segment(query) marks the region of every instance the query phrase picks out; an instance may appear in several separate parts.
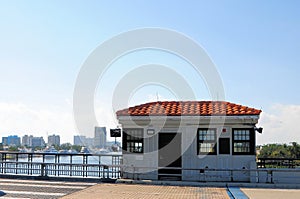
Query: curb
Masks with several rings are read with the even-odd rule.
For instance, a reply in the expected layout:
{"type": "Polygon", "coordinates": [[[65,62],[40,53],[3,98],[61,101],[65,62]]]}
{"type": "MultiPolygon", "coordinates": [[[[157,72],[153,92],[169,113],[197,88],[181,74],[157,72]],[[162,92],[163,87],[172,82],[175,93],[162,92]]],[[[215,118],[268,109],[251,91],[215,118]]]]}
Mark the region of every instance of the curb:
{"type": "Polygon", "coordinates": [[[179,186],[186,186],[207,187],[230,187],[251,188],[268,188],[272,189],[276,188],[289,189],[300,189],[300,184],[281,184],[261,183],[246,183],[216,182],[200,182],[180,181],[166,181],[146,180],[137,180],[123,179],[119,179],[115,182],[117,183],[130,184],[135,184],[154,185],[158,185],[179,186]]]}

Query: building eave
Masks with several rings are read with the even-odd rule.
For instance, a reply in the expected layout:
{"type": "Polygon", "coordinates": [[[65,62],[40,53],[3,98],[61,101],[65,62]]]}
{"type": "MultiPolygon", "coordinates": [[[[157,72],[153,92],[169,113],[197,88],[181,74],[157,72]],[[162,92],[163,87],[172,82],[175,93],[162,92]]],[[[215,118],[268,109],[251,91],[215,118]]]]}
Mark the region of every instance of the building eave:
{"type": "Polygon", "coordinates": [[[240,116],[153,116],[149,117],[145,116],[118,116],[119,123],[123,125],[126,124],[130,125],[135,124],[146,124],[144,125],[151,123],[153,124],[158,123],[160,124],[165,123],[174,124],[179,123],[186,126],[191,125],[212,124],[239,124],[254,125],[258,122],[259,116],[260,115],[242,115],[244,116],[238,115],[240,116]]]}

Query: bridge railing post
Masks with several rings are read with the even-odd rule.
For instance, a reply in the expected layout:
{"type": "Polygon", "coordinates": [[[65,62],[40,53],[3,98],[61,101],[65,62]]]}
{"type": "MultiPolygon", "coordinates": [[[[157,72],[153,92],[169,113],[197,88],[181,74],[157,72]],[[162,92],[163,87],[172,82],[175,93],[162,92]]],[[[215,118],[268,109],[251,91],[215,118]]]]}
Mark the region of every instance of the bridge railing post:
{"type": "Polygon", "coordinates": [[[46,176],[45,175],[45,163],[42,163],[41,166],[41,171],[40,172],[42,177],[46,176]]]}

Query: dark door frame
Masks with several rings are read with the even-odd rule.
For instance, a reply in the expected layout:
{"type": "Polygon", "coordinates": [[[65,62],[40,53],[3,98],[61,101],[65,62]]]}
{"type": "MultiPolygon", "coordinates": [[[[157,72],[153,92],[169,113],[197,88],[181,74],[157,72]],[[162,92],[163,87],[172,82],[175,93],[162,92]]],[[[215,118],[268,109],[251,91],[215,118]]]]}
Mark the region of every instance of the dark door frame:
{"type": "Polygon", "coordinates": [[[230,140],[231,142],[230,138],[226,138],[228,137],[224,138],[223,137],[218,139],[218,143],[219,149],[218,148],[219,154],[220,155],[228,155],[232,154],[230,152],[231,149],[230,144],[230,140]]]}
{"type": "Polygon", "coordinates": [[[158,166],[163,168],[158,169],[158,178],[162,180],[165,179],[171,180],[169,179],[181,180],[181,176],[182,172],[181,170],[182,166],[182,153],[181,149],[182,143],[182,133],[174,132],[160,132],[158,135],[158,166]]]}

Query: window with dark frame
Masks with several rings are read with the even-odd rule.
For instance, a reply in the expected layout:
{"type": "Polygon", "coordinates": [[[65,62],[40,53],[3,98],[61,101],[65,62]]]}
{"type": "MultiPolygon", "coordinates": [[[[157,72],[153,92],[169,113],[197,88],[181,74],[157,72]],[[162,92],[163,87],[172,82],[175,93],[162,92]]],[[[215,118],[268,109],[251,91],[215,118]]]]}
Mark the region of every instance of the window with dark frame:
{"type": "Polygon", "coordinates": [[[123,129],[123,151],[130,153],[143,153],[144,149],[143,140],[144,142],[143,135],[143,129],[123,129]]]}
{"type": "Polygon", "coordinates": [[[255,154],[255,136],[253,130],[254,129],[233,129],[233,137],[232,135],[233,143],[233,153],[234,155],[245,154],[245,155],[247,154],[252,155],[250,154],[255,154]]]}
{"type": "Polygon", "coordinates": [[[203,154],[215,155],[217,154],[216,145],[216,129],[198,129],[197,135],[197,139],[198,145],[197,147],[198,155],[203,154]]]}

